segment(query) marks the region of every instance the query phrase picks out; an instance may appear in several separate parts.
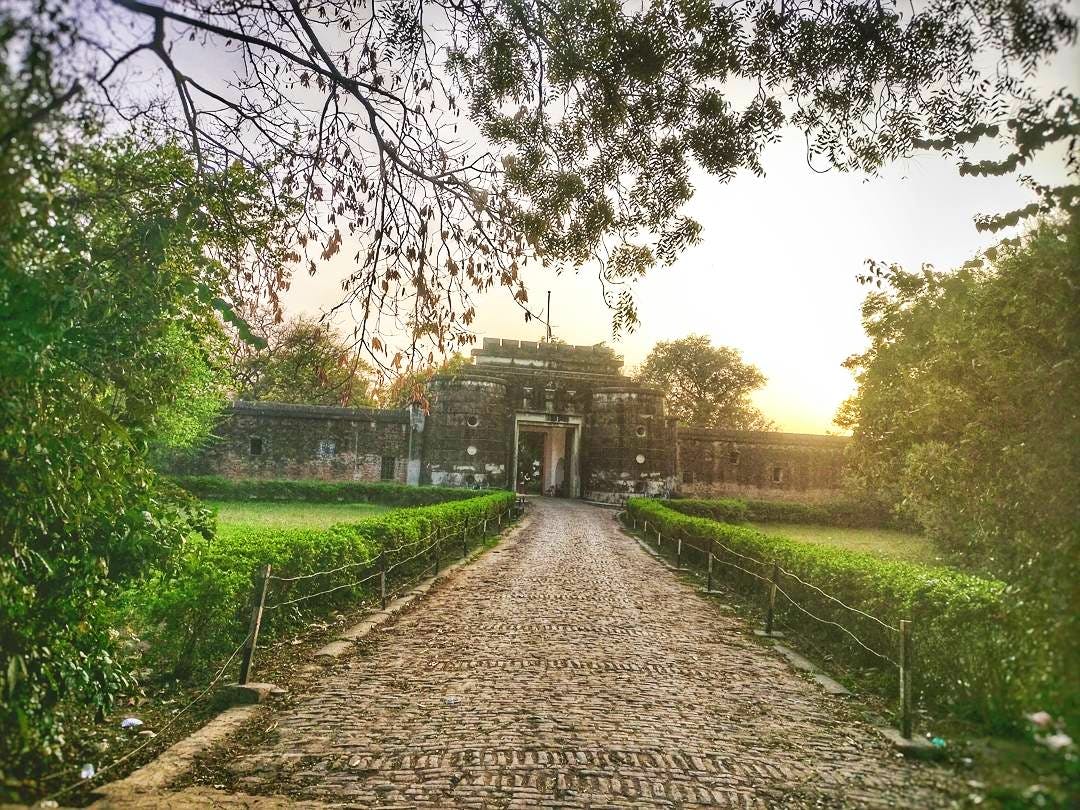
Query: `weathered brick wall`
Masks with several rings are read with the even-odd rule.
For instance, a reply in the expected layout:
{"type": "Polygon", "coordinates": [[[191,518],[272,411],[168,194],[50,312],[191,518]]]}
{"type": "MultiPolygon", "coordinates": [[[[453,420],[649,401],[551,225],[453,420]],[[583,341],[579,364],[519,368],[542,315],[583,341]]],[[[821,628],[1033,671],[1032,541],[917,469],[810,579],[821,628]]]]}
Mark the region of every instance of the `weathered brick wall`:
{"type": "Polygon", "coordinates": [[[592,391],[583,434],[581,462],[584,498],[616,503],[634,494],[663,496],[670,493],[675,483],[675,424],[666,418],[664,398],[661,393],[653,389],[628,384],[624,386],[596,388],[592,391]]]}
{"type": "Polygon", "coordinates": [[[237,478],[270,478],[348,480],[392,480],[405,483],[409,438],[408,414],[403,411],[369,410],[237,401],[228,408],[208,445],[194,456],[174,458],[168,466],[173,473],[214,474],[237,478]],[[383,476],[384,464],[391,476],[383,476]]]}
{"type": "MultiPolygon", "coordinates": [[[[526,414],[530,424],[581,422],[579,469],[582,496],[594,500],[617,503],[632,495],[740,496],[811,501],[834,499],[840,486],[846,438],[769,432],[724,431],[680,426],[666,416],[663,392],[636,384],[620,374],[621,360],[607,347],[579,347],[490,339],[477,351],[475,370],[433,380],[429,396],[432,406],[421,431],[413,432],[414,480],[438,485],[513,488],[514,414],[526,414]]],[[[244,477],[407,481],[410,430],[408,412],[237,402],[227,411],[209,447],[192,457],[173,460],[172,471],[244,477]]]]}
{"type": "Polygon", "coordinates": [[[789,499],[807,502],[834,499],[841,485],[845,445],[849,442],[845,437],[767,432],[713,430],[690,427],[679,427],[678,446],[680,481],[679,490],[683,495],[697,497],[737,496],[768,499],[789,499]]]}
{"type": "Polygon", "coordinates": [[[481,486],[495,488],[508,488],[513,485],[509,471],[513,426],[507,401],[507,385],[501,378],[465,372],[452,378],[437,378],[432,381],[430,393],[431,410],[425,421],[421,483],[449,486],[481,486]]]}

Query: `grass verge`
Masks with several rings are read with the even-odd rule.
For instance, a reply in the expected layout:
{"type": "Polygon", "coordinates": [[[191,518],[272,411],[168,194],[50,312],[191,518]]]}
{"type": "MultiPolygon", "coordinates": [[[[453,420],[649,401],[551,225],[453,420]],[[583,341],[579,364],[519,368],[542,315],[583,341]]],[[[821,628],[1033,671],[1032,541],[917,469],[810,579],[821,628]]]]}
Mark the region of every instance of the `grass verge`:
{"type": "Polygon", "coordinates": [[[925,536],[884,528],[853,528],[796,523],[752,522],[746,525],[763,533],[787,537],[797,541],[863,553],[882,558],[901,560],[927,565],[944,565],[944,559],[935,549],[930,539],[925,536]]]}
{"type": "Polygon", "coordinates": [[[250,528],[268,528],[285,529],[298,528],[325,529],[336,523],[361,521],[387,511],[392,507],[371,503],[306,503],[266,501],[209,501],[205,504],[216,512],[220,530],[234,530],[250,528]]]}

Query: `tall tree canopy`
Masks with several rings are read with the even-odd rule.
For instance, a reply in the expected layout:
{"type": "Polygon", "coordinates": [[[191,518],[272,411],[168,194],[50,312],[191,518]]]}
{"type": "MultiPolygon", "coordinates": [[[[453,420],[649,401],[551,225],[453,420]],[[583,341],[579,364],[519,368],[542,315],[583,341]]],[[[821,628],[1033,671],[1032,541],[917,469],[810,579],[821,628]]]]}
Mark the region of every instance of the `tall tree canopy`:
{"type": "Polygon", "coordinates": [[[665,392],[670,414],[684,424],[706,427],[745,430],[769,430],[774,426],[750,401],[750,395],[766,383],[766,378],[756,367],[743,361],[739,351],[725,347],[714,347],[707,336],[690,335],[685,338],[656,344],[634,377],[637,381],[658,387],[665,392]]]}
{"type": "Polygon", "coordinates": [[[375,382],[373,370],[344,338],[328,326],[305,318],[297,318],[287,322],[270,326],[263,336],[267,344],[260,348],[240,342],[241,356],[236,365],[238,395],[244,399],[348,407],[360,407],[374,404],[372,392],[375,382]]]}
{"type": "MultiPolygon", "coordinates": [[[[1076,36],[1076,23],[1059,0],[933,0],[915,5],[889,0],[816,0],[812,2],[673,0],[628,5],[614,0],[369,2],[362,0],[180,0],[164,4],[142,0],[25,0],[20,35],[63,57],[48,99],[22,109],[29,123],[66,104],[105,105],[142,130],[183,133],[200,165],[221,167],[237,159],[263,172],[277,193],[304,203],[292,225],[308,270],[340,253],[354,262],[342,302],[359,321],[359,340],[378,364],[390,357],[376,334],[402,336],[420,360],[425,340],[444,353],[471,339],[472,295],[498,285],[525,309],[529,307],[521,269],[532,259],[563,269],[597,261],[617,328],[634,327],[637,313],[627,283],[697,239],[702,228],[685,214],[695,164],[726,181],[740,171],[763,173],[762,152],[786,127],[802,133],[812,167],[874,171],[890,160],[927,148],[946,150],[972,172],[1014,171],[1045,143],[1075,136],[1079,117],[1074,97],[1036,98],[1028,82],[1041,63],[1076,36]],[[966,164],[962,156],[974,140],[999,134],[1019,150],[1002,164],[966,164]],[[164,79],[160,98],[132,75],[153,70],[164,79]]],[[[249,278],[276,291],[288,281],[272,267],[249,278]]],[[[1076,197],[1071,189],[1040,188],[1042,205],[1076,197]]]]}
{"type": "Polygon", "coordinates": [[[1007,242],[952,273],[908,272],[894,266],[875,266],[871,275],[884,285],[866,298],[862,321],[871,342],[867,351],[846,361],[857,374],[858,392],[842,409],[836,422],[852,430],[851,472],[866,489],[895,503],[947,549],[1012,583],[1039,648],[1023,652],[1043,681],[1046,699],[1080,719],[1080,694],[1069,688],[1080,668],[1080,500],[1080,274],[1080,216],[1043,221],[1022,239],[1007,242]]]}

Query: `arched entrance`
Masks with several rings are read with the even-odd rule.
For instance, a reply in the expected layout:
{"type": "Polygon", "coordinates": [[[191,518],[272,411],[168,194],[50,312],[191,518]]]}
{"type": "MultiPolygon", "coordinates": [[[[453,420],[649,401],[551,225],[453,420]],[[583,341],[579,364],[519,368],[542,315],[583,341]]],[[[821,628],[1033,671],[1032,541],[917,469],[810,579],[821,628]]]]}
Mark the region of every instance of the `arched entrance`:
{"type": "Polygon", "coordinates": [[[580,475],[579,471],[581,418],[561,415],[529,413],[515,414],[513,465],[517,492],[562,497],[580,497],[580,475]]]}

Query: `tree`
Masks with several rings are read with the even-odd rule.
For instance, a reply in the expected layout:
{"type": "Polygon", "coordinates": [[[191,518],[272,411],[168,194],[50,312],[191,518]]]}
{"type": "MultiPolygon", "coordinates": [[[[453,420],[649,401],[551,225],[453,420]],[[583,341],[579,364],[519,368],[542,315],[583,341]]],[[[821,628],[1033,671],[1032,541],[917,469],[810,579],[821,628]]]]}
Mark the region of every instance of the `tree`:
{"type": "Polygon", "coordinates": [[[391,382],[377,391],[377,400],[382,408],[403,408],[417,402],[426,412],[429,406],[427,395],[427,385],[435,375],[454,376],[471,365],[469,358],[462,354],[457,353],[436,364],[432,364],[426,367],[409,371],[394,377],[391,382]]]}
{"type": "Polygon", "coordinates": [[[637,381],[664,390],[671,414],[685,425],[738,430],[767,430],[775,427],[750,401],[750,395],[766,383],[766,378],[755,366],[743,362],[740,352],[730,348],[712,346],[708,336],[690,335],[682,339],[657,343],[635,375],[637,381]]]}
{"type": "Polygon", "coordinates": [[[249,350],[247,344],[241,343],[243,355],[237,364],[236,372],[239,396],[244,399],[346,407],[360,407],[374,404],[371,391],[374,384],[373,370],[345,340],[328,326],[302,317],[268,329],[265,337],[267,345],[260,349],[249,350]]]}
{"type": "Polygon", "coordinates": [[[237,164],[212,174],[199,172],[184,150],[170,144],[147,150],[126,139],[102,139],[97,121],[50,116],[26,128],[21,107],[47,104],[52,88],[47,52],[12,50],[0,29],[0,132],[8,133],[0,158],[0,481],[0,785],[6,790],[22,771],[54,767],[63,743],[65,721],[72,713],[104,710],[131,678],[118,658],[103,611],[120,585],[154,568],[167,569],[173,553],[193,531],[207,531],[209,515],[196,502],[157,477],[146,460],[151,444],[185,443],[200,426],[176,419],[196,385],[200,398],[221,398],[212,376],[193,380],[192,371],[222,364],[223,318],[234,318],[235,280],[255,244],[267,267],[284,260],[277,207],[257,178],[237,164]]]}
{"type": "MultiPolygon", "coordinates": [[[[560,269],[597,262],[616,329],[633,328],[638,316],[627,284],[697,240],[702,229],[683,210],[693,194],[688,172],[696,164],[725,181],[743,170],[763,174],[762,153],[788,127],[801,131],[812,168],[869,171],[920,149],[941,149],[963,162],[967,148],[980,137],[1016,134],[1022,156],[1003,162],[1011,172],[1043,145],[1076,136],[1075,121],[1055,114],[1076,107],[1067,93],[1056,107],[1033,95],[1028,82],[1043,61],[1076,38],[1076,21],[1057,0],[901,3],[840,0],[814,2],[667,0],[634,6],[609,0],[366,3],[361,0],[186,0],[165,4],[140,0],[42,1],[19,29],[64,57],[48,98],[22,109],[28,122],[72,103],[105,106],[152,132],[183,133],[198,164],[214,168],[240,160],[264,175],[278,193],[304,204],[292,224],[308,270],[338,254],[351,255],[355,265],[341,305],[356,312],[359,344],[379,366],[394,354],[373,338],[391,332],[411,336],[410,360],[422,360],[421,339],[443,354],[471,342],[472,295],[498,285],[530,316],[521,270],[531,260],[560,269]],[[165,93],[148,100],[139,71],[159,74],[165,93]],[[216,81],[206,64],[211,54],[224,54],[226,80],[216,81]]],[[[275,290],[288,281],[272,272],[250,275],[275,290]]],[[[1075,198],[1076,185],[1063,190],[1040,189],[1054,199],[1075,198]]]]}
{"type": "Polygon", "coordinates": [[[1035,690],[1047,703],[1030,708],[1059,707],[1080,721],[1080,694],[1069,688],[1080,668],[1080,590],[1076,586],[1080,572],[1080,418],[1080,284],[1080,215],[1043,220],[1023,238],[1005,242],[953,272],[907,272],[897,266],[873,265],[867,277],[882,286],[867,296],[861,313],[871,347],[845,364],[856,372],[858,390],[842,409],[836,422],[854,431],[849,464],[855,480],[869,491],[881,494],[923,526],[944,550],[1009,582],[1031,645],[1016,654],[1029,657],[1035,690]]]}

